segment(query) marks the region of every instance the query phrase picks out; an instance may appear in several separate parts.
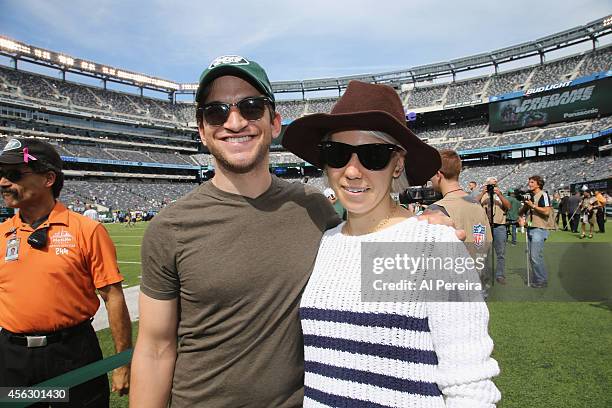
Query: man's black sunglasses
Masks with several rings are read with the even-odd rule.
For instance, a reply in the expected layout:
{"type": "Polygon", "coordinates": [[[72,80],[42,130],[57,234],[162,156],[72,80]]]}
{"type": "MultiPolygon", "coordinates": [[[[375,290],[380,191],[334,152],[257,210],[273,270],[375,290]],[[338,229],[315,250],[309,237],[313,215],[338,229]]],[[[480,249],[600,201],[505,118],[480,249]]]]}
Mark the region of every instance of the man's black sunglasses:
{"type": "Polygon", "coordinates": [[[265,112],[266,105],[270,104],[274,110],[274,104],[268,97],[248,97],[236,103],[227,104],[229,103],[214,102],[204,105],[199,109],[202,111],[204,120],[210,125],[215,126],[223,125],[227,121],[232,106],[236,106],[244,119],[251,121],[255,121],[261,119],[265,112]]]}
{"type": "Polygon", "coordinates": [[[366,169],[376,171],[384,169],[389,163],[393,152],[401,150],[398,146],[391,144],[373,144],[353,145],[337,142],[327,141],[319,144],[318,147],[320,151],[322,163],[334,168],[341,168],[347,165],[350,160],[353,153],[356,153],[360,162],[366,169]]]}
{"type": "Polygon", "coordinates": [[[0,178],[5,178],[11,182],[16,183],[14,182],[19,182],[25,175],[29,174],[33,174],[33,172],[29,171],[22,171],[18,169],[0,169],[0,178]]]}

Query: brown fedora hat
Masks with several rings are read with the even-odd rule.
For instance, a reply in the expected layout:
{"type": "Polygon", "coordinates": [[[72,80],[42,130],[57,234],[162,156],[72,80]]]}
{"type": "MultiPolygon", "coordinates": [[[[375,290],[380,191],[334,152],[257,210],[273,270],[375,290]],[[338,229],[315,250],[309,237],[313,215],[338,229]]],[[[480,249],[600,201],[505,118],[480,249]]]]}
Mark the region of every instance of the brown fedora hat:
{"type": "Polygon", "coordinates": [[[282,144],[285,148],[306,161],[322,169],[324,165],[321,161],[318,145],[324,136],[330,133],[348,130],[372,130],[385,132],[394,138],[406,151],[405,170],[410,185],[424,185],[441,167],[441,159],[437,150],[422,141],[407,127],[404,109],[401,101],[396,91],[387,85],[373,84],[357,81],[350,81],[346,90],[334,106],[330,114],[319,113],[305,116],[294,121],[286,128],[283,138],[282,144]]]}

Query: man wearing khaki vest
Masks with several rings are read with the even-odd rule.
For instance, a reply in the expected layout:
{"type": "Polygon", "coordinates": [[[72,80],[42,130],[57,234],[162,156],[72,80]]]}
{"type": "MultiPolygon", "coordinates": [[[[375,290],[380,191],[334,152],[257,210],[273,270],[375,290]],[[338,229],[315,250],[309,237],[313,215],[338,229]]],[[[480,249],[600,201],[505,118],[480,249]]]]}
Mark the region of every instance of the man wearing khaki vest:
{"type": "MultiPolygon", "coordinates": [[[[487,216],[483,208],[476,199],[462,189],[459,184],[459,175],[462,169],[461,159],[455,151],[450,149],[445,149],[440,151],[442,166],[438,172],[430,179],[434,190],[442,194],[443,198],[430,205],[426,211],[439,210],[452,219],[456,227],[466,231],[465,243],[471,256],[473,257],[486,255],[488,249],[493,241],[491,229],[487,216]]],[[[481,278],[485,277],[483,271],[481,271],[481,278]]]]}
{"type": "Polygon", "coordinates": [[[511,208],[511,204],[508,200],[502,193],[497,184],[497,179],[494,177],[488,177],[485,183],[476,199],[483,206],[492,226],[493,244],[495,252],[496,260],[495,277],[497,282],[501,284],[505,284],[505,248],[507,240],[506,219],[506,212],[511,208]],[[491,196],[492,194],[493,208],[491,211],[491,196]]]}
{"type": "Polygon", "coordinates": [[[556,228],[552,204],[549,195],[543,191],[544,181],[541,176],[535,175],[529,178],[528,184],[528,188],[533,197],[533,200],[526,200],[518,214],[527,216],[527,231],[528,239],[529,259],[533,276],[530,286],[536,288],[543,288],[547,286],[547,281],[548,277],[543,255],[544,243],[549,235],[549,231],[556,228]]]}

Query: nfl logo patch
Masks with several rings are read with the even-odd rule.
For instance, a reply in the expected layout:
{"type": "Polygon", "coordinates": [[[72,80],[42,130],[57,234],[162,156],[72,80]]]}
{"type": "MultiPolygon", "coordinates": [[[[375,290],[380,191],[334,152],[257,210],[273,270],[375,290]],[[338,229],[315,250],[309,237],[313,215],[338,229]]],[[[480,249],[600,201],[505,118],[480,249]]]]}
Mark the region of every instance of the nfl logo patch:
{"type": "Polygon", "coordinates": [[[474,225],[472,230],[474,243],[477,247],[481,247],[484,244],[486,235],[486,228],[485,226],[481,224],[476,224],[478,225],[474,225]]]}

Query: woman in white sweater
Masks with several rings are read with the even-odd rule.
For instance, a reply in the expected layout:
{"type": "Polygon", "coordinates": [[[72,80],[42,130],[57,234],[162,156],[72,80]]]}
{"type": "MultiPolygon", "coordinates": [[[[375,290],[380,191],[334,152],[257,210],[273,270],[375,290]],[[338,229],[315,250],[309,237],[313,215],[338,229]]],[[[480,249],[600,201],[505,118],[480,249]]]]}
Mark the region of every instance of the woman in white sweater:
{"type": "MultiPolygon", "coordinates": [[[[285,131],[283,145],[299,157],[325,170],[330,186],[348,212],[347,221],[324,233],[313,272],[302,297],[300,308],[305,350],[304,407],[494,407],[501,395],[491,379],[499,373],[499,366],[491,357],[493,342],[488,333],[488,311],[484,302],[432,302],[419,297],[402,301],[364,301],[362,290],[362,242],[411,242],[413,247],[426,243],[442,242],[459,243],[452,228],[419,221],[391,199],[392,184],[423,185],[440,167],[440,157],[436,150],[421,141],[406,126],[403,106],[396,92],[390,87],[353,81],[329,114],[315,114],[295,120],[285,131]]],[[[462,244],[440,246],[450,256],[463,256],[462,244]]]]}

